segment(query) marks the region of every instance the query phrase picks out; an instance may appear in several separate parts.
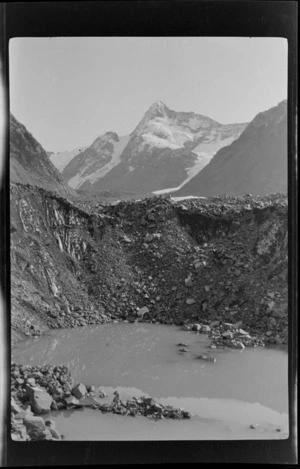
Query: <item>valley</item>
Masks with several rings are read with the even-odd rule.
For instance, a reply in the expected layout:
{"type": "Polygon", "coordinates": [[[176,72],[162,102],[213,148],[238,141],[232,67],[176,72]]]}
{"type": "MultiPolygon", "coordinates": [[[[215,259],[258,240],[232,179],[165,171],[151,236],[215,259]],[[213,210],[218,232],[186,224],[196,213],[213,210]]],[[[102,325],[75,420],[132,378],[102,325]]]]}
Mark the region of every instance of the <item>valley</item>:
{"type": "Polygon", "coordinates": [[[206,117],[192,113],[176,113],[161,102],[155,102],[130,136],[119,137],[115,132],[108,132],[97,138],[91,146],[60,153],[47,153],[21,123],[11,115],[10,165],[11,332],[12,348],[11,382],[12,436],[15,441],[64,439],[77,440],[129,439],[125,428],[130,428],[130,439],[163,439],[164,432],[170,432],[171,439],[280,439],[288,436],[287,373],[288,315],[288,208],[285,177],[286,127],[286,101],[260,115],[249,124],[222,125],[206,117]]]}

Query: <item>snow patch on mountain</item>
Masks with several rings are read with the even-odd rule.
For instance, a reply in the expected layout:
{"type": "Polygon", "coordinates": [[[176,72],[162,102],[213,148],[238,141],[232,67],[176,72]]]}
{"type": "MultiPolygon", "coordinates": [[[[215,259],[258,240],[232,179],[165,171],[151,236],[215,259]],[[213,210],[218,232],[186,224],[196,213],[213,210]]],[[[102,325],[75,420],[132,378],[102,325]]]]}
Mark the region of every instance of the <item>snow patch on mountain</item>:
{"type": "Polygon", "coordinates": [[[218,150],[231,144],[233,140],[233,137],[229,137],[219,141],[204,143],[200,143],[193,149],[193,153],[197,154],[197,159],[192,167],[187,168],[187,176],[185,180],[178,186],[174,188],[169,188],[153,192],[158,195],[161,194],[170,193],[180,189],[195,176],[207,165],[218,150]]]}
{"type": "MultiPolygon", "coordinates": [[[[111,159],[108,163],[91,174],[83,175],[86,172],[87,166],[84,166],[80,169],[79,173],[69,180],[68,183],[72,188],[77,188],[81,186],[85,182],[88,180],[91,184],[101,178],[112,169],[112,168],[120,163],[120,157],[129,140],[130,136],[122,136],[124,137],[119,137],[119,141],[114,141],[114,147],[113,152],[111,155],[111,159]]],[[[89,164],[93,164],[92,160],[89,164]]]]}

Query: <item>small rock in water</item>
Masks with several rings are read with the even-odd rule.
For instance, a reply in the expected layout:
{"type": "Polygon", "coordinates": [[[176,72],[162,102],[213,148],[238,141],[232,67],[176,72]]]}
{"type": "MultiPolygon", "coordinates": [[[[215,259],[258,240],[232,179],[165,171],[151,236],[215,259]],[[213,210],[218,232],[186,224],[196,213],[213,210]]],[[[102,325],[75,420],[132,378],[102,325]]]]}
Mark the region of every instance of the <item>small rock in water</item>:
{"type": "Polygon", "coordinates": [[[216,358],[208,355],[202,354],[197,357],[199,359],[206,360],[204,361],[216,362],[216,358]]]}
{"type": "Polygon", "coordinates": [[[185,347],[188,345],[186,344],[181,342],[176,345],[179,346],[185,347]]]}
{"type": "Polygon", "coordinates": [[[183,348],[180,348],[179,351],[182,352],[187,352],[187,350],[183,348]]]}

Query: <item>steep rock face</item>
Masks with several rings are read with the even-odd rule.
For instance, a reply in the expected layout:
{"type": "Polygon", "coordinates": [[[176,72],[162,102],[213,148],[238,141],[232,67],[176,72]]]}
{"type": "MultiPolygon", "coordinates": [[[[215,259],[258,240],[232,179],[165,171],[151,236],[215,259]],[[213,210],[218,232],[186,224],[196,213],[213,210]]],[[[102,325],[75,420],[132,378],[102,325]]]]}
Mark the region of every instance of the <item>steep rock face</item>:
{"type": "Polygon", "coordinates": [[[203,196],[209,196],[223,194],[241,195],[246,193],[261,194],[266,194],[274,192],[285,192],[287,188],[287,101],[283,101],[277,106],[259,114],[255,118],[246,128],[237,140],[230,145],[218,151],[206,167],[178,191],[173,195],[180,196],[194,195],[203,196]]]}
{"type": "Polygon", "coordinates": [[[277,195],[267,198],[221,198],[173,203],[169,198],[157,197],[137,202],[123,202],[111,205],[104,205],[89,203],[82,209],[42,189],[13,184],[11,190],[11,239],[12,333],[14,340],[42,332],[48,328],[75,327],[87,324],[98,324],[116,318],[137,320],[140,308],[144,308],[143,321],[182,324],[186,321],[210,321],[221,317],[223,321],[242,321],[245,328],[262,333],[268,331],[273,341],[278,335],[287,341],[287,202],[284,196],[277,195]]]}
{"type": "Polygon", "coordinates": [[[108,190],[138,194],[145,194],[160,190],[176,187],[190,178],[204,166],[218,149],[232,142],[244,129],[247,124],[238,124],[222,125],[210,118],[193,113],[171,111],[164,103],[160,101],[153,104],[146,113],[136,128],[129,136],[120,138],[112,131],[97,139],[83,154],[79,155],[67,165],[63,172],[64,177],[73,188],[88,190],[95,193],[108,190]]]}
{"type": "Polygon", "coordinates": [[[89,147],[83,152],[74,157],[67,166],[63,169],[63,175],[71,187],[85,189],[101,178],[115,166],[119,164],[120,160],[120,156],[129,139],[130,136],[120,137],[114,132],[108,132],[97,138],[90,147],[89,147]]]}
{"type": "Polygon", "coordinates": [[[57,192],[67,197],[76,197],[75,192],[66,184],[61,176],[49,159],[47,152],[43,148],[21,123],[11,114],[10,117],[10,181],[25,184],[33,185],[57,192]]]}
{"type": "Polygon", "coordinates": [[[60,172],[62,172],[66,165],[77,155],[85,151],[87,147],[85,146],[81,146],[83,147],[78,147],[72,150],[68,151],[56,152],[57,153],[51,152],[47,152],[50,159],[53,164],[58,170],[60,172]]]}

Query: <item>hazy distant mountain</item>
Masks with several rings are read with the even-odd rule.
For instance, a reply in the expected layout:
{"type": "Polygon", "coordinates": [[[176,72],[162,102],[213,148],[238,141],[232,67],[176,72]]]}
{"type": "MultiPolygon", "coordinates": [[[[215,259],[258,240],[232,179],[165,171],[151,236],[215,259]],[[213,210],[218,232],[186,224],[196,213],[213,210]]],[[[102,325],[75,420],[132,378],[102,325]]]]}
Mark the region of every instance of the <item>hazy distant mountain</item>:
{"type": "Polygon", "coordinates": [[[171,110],[159,100],[150,107],[134,131],[129,136],[119,137],[115,132],[109,132],[96,139],[94,143],[83,152],[72,159],[63,170],[63,175],[72,188],[88,190],[94,193],[107,190],[123,192],[129,191],[138,194],[147,193],[158,190],[176,187],[188,180],[209,162],[212,156],[222,147],[229,144],[241,134],[247,124],[235,124],[223,125],[207,117],[190,112],[176,112],[171,110]]]}
{"type": "Polygon", "coordinates": [[[218,151],[207,166],[178,191],[171,195],[178,196],[186,196],[190,195],[201,196],[208,196],[226,194],[234,194],[239,195],[247,193],[258,194],[265,194],[273,192],[283,192],[287,190],[287,101],[285,100],[276,106],[264,112],[259,113],[236,140],[230,145],[218,151]]]}
{"type": "Polygon", "coordinates": [[[11,114],[10,117],[10,181],[33,185],[57,192],[65,196],[69,195],[74,196],[74,191],[67,185],[58,171],[51,162],[46,151],[19,121],[11,114]]]}
{"type": "Polygon", "coordinates": [[[84,150],[88,147],[84,146],[82,147],[78,147],[72,150],[68,151],[56,152],[58,153],[51,152],[47,152],[52,162],[57,169],[61,172],[62,172],[66,165],[77,155],[84,151],[84,150]]]}

